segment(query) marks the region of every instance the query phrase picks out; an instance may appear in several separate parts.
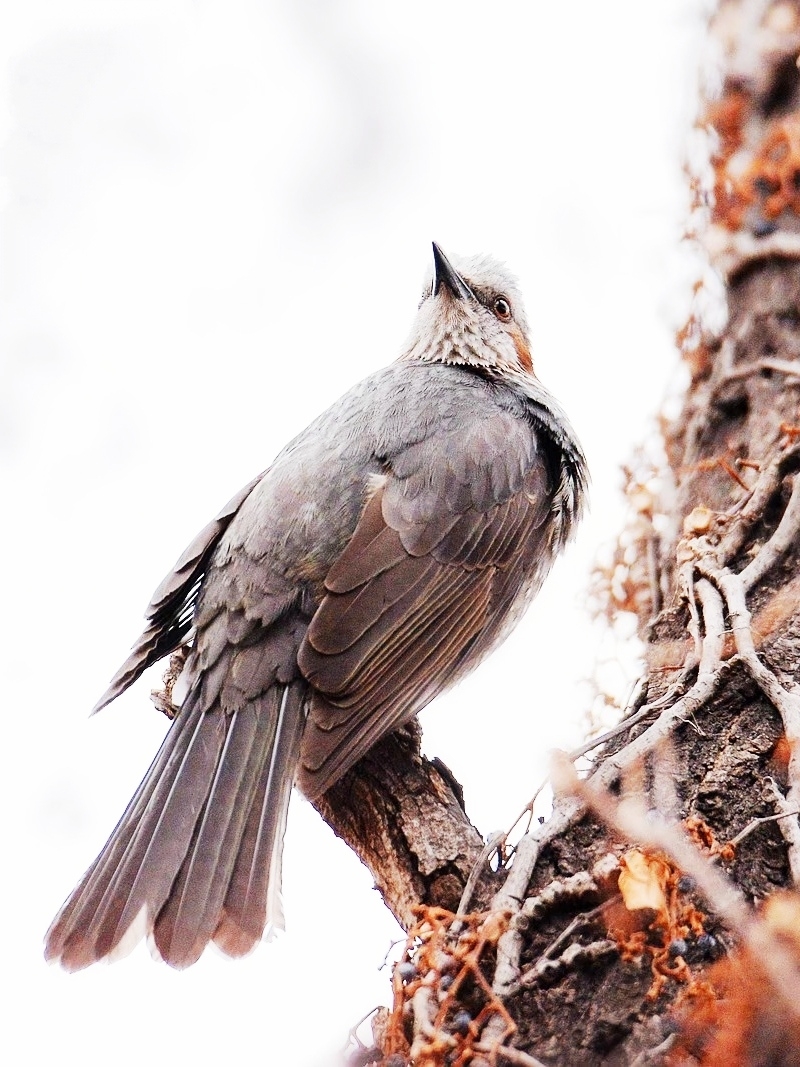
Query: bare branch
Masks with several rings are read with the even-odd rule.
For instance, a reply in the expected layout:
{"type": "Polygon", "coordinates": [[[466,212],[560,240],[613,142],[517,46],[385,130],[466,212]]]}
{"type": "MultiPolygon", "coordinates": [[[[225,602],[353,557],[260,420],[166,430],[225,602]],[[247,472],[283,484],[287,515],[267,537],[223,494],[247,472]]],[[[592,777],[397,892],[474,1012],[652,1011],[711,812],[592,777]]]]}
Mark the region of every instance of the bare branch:
{"type": "Polygon", "coordinates": [[[749,908],[742,893],[733,882],[692,845],[677,825],[653,817],[636,798],[626,797],[619,801],[593,780],[580,781],[568,760],[561,758],[553,775],[558,787],[578,796],[610,826],[622,834],[625,839],[662,850],[672,857],[681,870],[692,877],[698,889],[709,905],[741,939],[759,961],[770,980],[774,995],[780,999],[787,1014],[800,1026],[800,1007],[796,995],[797,969],[793,957],[780,940],[749,908]]]}
{"type": "MultiPolygon", "coordinates": [[[[754,818],[737,834],[730,840],[729,845],[736,847],[750,835],[755,830],[760,826],[765,824],[800,814],[796,808],[788,811],[781,811],[772,815],[754,818]]],[[[780,799],[780,803],[785,806],[785,799],[778,792],[776,787],[775,789],[776,794],[780,799]]],[[[775,788],[775,782],[771,783],[775,788]]]]}
{"type": "Polygon", "coordinates": [[[797,541],[800,534],[800,477],[794,476],[790,498],[781,520],[773,535],[762,547],[751,562],[739,575],[745,591],[749,590],[768,573],[797,541]]]}

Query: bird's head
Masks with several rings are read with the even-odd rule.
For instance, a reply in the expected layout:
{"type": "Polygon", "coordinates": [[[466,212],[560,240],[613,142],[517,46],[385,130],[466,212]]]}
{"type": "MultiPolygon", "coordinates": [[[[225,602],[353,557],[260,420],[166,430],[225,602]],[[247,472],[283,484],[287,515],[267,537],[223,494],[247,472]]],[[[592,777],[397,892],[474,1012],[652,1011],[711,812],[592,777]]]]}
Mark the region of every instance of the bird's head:
{"type": "Polygon", "coordinates": [[[433,267],[426,280],[417,316],[400,358],[415,362],[437,362],[476,367],[498,375],[533,373],[527,323],[517,282],[502,264],[487,256],[448,258],[435,242],[433,248],[433,267]]]}

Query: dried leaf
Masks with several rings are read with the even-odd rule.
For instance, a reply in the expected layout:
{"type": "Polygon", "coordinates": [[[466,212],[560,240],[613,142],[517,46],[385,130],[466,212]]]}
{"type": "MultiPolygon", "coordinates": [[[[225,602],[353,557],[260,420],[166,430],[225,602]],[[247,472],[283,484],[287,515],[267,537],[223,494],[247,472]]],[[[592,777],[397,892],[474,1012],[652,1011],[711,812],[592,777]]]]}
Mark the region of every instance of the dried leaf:
{"type": "Polygon", "coordinates": [[[620,857],[619,889],[626,907],[630,912],[645,909],[661,912],[666,910],[666,902],[665,888],[669,869],[660,857],[646,854],[638,849],[632,849],[620,857]]]}
{"type": "Polygon", "coordinates": [[[707,507],[701,505],[694,508],[685,518],[683,524],[683,531],[685,535],[700,534],[707,533],[711,526],[713,518],[713,512],[707,507]]]}

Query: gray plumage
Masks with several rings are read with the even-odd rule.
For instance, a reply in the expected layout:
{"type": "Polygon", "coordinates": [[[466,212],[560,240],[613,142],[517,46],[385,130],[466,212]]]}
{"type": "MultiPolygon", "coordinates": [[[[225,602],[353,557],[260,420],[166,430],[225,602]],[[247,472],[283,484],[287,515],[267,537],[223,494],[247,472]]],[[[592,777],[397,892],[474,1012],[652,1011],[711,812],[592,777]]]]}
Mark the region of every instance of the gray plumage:
{"type": "Polygon", "coordinates": [[[434,245],[435,277],[426,285],[415,326],[400,360],[357,384],[284,449],[269,469],[243,489],[196,538],[152,597],[145,631],[97,706],[103,707],[136,680],[145,668],[187,642],[191,645],[180,682],[185,695],[159,753],[102,852],[61,910],[47,934],[46,955],[72,970],[123,952],[146,933],[162,958],[178,968],[194,963],[210,940],[234,957],[248,952],[268,928],[280,926],[280,872],[283,832],[293,782],[312,800],[329,788],[384,734],[408,721],[435,696],[474,668],[518,621],[580,517],[586,485],[585,459],[564,414],[532,373],[526,324],[513,278],[491,259],[464,261],[459,273],[434,245]]]}

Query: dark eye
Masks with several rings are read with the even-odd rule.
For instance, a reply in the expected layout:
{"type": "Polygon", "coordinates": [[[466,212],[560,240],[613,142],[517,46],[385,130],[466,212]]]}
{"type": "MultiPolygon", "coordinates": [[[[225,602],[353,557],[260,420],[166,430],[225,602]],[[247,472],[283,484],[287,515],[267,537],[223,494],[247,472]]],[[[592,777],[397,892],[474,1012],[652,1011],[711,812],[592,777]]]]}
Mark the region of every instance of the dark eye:
{"type": "Polygon", "coordinates": [[[504,322],[510,321],[512,314],[510,305],[508,301],[505,297],[500,296],[495,299],[493,303],[493,310],[498,319],[504,322]]]}

